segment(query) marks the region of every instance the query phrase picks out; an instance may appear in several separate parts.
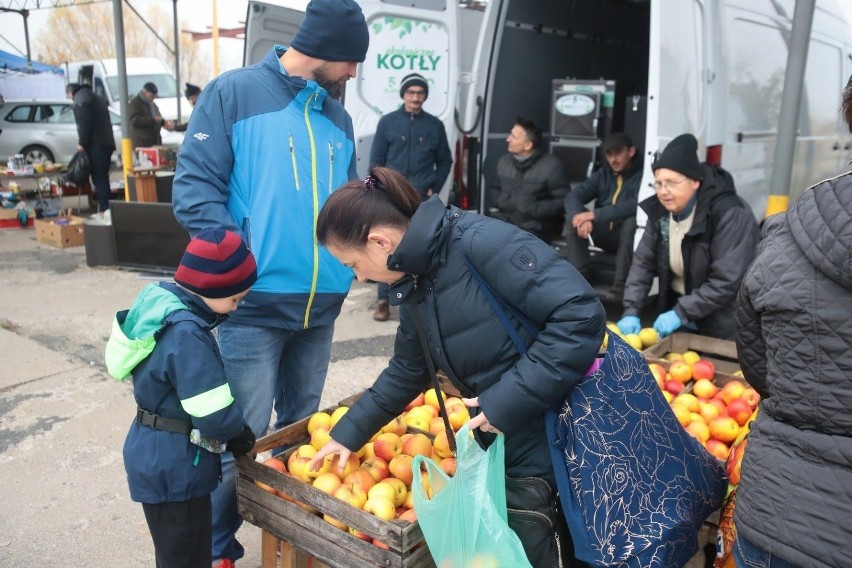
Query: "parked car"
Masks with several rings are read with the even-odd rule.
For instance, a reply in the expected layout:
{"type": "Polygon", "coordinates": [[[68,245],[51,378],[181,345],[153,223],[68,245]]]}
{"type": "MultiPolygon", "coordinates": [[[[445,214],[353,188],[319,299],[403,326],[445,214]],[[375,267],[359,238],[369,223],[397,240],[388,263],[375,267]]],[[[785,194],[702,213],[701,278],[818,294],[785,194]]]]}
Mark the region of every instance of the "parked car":
{"type": "MultiPolygon", "coordinates": [[[[46,161],[67,163],[75,152],[78,139],[71,99],[29,99],[27,100],[6,100],[0,107],[0,162],[4,163],[8,156],[22,153],[26,162],[46,161]]],[[[121,130],[121,119],[119,113],[110,107],[109,109],[117,151],[113,156],[113,162],[120,166],[121,130]]],[[[182,133],[169,132],[163,129],[163,142],[167,145],[179,145],[183,137],[182,133]]]]}

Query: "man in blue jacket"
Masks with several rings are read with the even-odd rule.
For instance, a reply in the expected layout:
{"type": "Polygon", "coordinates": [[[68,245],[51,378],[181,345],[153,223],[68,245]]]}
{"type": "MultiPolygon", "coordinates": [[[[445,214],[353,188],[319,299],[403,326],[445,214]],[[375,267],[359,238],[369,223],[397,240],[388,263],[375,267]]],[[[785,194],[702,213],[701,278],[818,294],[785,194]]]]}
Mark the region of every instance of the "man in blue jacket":
{"type": "MultiPolygon", "coordinates": [[[[412,73],[402,79],[399,90],[403,103],[400,108],[383,116],[378,123],[370,158],[371,167],[382,166],[390,168],[404,175],[418,192],[424,201],[442,189],[452,165],[452,157],[443,123],[438,118],[422,109],[429,93],[428,81],[420,74],[412,73]]],[[[389,318],[388,285],[379,282],[377,303],[373,316],[376,321],[385,321],[389,318]]]]}
{"type": "MultiPolygon", "coordinates": [[[[267,432],[275,393],[284,393],[284,415],[278,417],[281,424],[290,424],[318,409],[329,361],[334,323],[352,281],[352,273],[316,243],[313,221],[330,193],[347,181],[356,178],[354,137],[351,119],[337,99],[347,80],[356,76],[357,63],[365,60],[370,37],[361,8],[352,0],[314,0],[306,7],[306,16],[289,47],[275,46],[262,62],[223,74],[205,87],[192,114],[179,156],[173,191],[175,217],[193,234],[207,226],[222,226],[238,232],[250,246],[258,262],[258,280],[233,317],[219,327],[219,342],[229,383],[249,425],[258,438],[267,432]]],[[[237,511],[234,460],[226,453],[222,461],[222,482],[213,495],[213,557],[224,567],[243,557],[243,549],[234,536],[242,521],[237,511]]]]}

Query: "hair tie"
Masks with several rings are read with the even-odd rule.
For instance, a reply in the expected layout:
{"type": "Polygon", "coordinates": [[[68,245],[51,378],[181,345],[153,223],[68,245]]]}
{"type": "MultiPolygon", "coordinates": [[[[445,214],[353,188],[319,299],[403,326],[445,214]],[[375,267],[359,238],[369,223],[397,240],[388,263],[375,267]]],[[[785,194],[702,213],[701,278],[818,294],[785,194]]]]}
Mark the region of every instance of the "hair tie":
{"type": "Polygon", "coordinates": [[[366,188],[371,190],[377,187],[378,181],[376,177],[372,174],[368,174],[365,178],[363,182],[366,188]]]}

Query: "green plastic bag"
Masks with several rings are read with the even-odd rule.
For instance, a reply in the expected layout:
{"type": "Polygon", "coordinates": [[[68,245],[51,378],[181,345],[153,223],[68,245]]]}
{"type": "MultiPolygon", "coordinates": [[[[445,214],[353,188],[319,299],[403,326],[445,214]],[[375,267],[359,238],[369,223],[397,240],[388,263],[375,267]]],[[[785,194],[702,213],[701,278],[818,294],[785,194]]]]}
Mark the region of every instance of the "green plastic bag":
{"type": "Polygon", "coordinates": [[[423,456],[416,456],[412,461],[413,479],[412,486],[414,506],[418,520],[434,561],[439,568],[459,568],[477,566],[492,568],[501,567],[523,568],[531,566],[525,554],[520,540],[508,525],[505,488],[504,436],[499,434],[486,452],[481,448],[470,433],[468,425],[464,425],[456,434],[457,452],[457,465],[455,477],[449,478],[434,461],[423,456]],[[425,475],[431,490],[431,499],[427,496],[423,481],[425,475]]]}

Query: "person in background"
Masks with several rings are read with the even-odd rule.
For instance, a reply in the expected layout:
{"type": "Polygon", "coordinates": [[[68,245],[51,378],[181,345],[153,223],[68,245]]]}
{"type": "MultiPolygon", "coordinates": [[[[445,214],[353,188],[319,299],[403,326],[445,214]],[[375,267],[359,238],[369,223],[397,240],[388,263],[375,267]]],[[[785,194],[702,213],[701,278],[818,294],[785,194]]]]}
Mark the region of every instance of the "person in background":
{"type": "Polygon", "coordinates": [[[210,495],[219,483],[221,450],[244,455],[252,450],[256,436],[244,422],[241,409],[233,399],[212,330],[234,311],[257,278],[256,261],[237,233],[217,228],[203,230],[190,241],[174,276],[175,283],[162,282],[144,287],[129,310],[117,313],[104,355],[110,375],[121,381],[132,374],[133,390],[138,409],[124,444],[123,456],[132,500],[141,503],[155,548],[156,566],[163,568],[210,568],[212,560],[210,546],[212,528],[210,495]]]}
{"type": "Polygon", "coordinates": [[[89,158],[91,171],[91,177],[98,203],[97,215],[103,216],[109,209],[109,200],[111,195],[109,175],[113,154],[116,148],[107,101],[94,93],[89,85],[73,83],[69,83],[66,88],[66,95],[73,100],[73,111],[78,134],[77,153],[85,151],[89,158]]]}
{"type": "Polygon", "coordinates": [[[620,304],[623,298],[624,284],[631,265],[635,230],[637,201],[642,175],[642,162],[630,137],[624,133],[612,133],[602,144],[607,163],[584,182],[570,190],[564,200],[566,219],[564,234],[566,238],[566,257],[588,280],[590,276],[590,260],[589,247],[590,241],[605,251],[616,254],[614,281],[605,298],[607,302],[620,304]],[[591,209],[586,209],[586,204],[595,201],[591,209]]]}
{"type": "Polygon", "coordinates": [[[664,338],[685,325],[701,334],[726,339],[734,338],[734,313],[739,285],[753,257],[759,236],[759,228],[751,209],[736,193],[733,177],[721,167],[699,162],[697,158],[697,141],[692,134],[682,134],[671,141],[653,164],[656,194],[640,203],[648,218],[643,236],[634,255],[626,283],[623,302],[624,315],[617,325],[624,334],[638,333],[641,327],[639,314],[650,291],[654,277],[659,277],[658,315],[652,327],[664,338]]]}
{"type": "MultiPolygon", "coordinates": [[[[175,218],[193,235],[207,226],[224,226],[241,234],[258,259],[258,281],[233,317],[219,327],[219,343],[229,382],[251,428],[258,438],[268,432],[274,401],[284,412],[276,418],[281,426],[288,425],[318,410],[329,364],[334,324],[352,282],[352,272],[317,244],[314,229],[319,210],[335,189],[356,176],[355,144],[352,121],[338,99],[347,81],[355,77],[358,63],[365,60],[370,38],[362,8],[352,0],[312,0],[306,7],[305,18],[288,48],[276,45],[260,63],[224,73],[206,85],[194,111],[180,151],[173,188],[175,218]]],[[[222,459],[222,482],[213,495],[213,557],[218,567],[229,567],[245,553],[235,536],[242,520],[237,510],[235,462],[227,453],[222,459]]]]}
{"type": "MultiPolygon", "coordinates": [[[[452,157],[443,123],[438,118],[423,110],[423,105],[429,94],[429,85],[424,77],[413,72],[402,79],[399,92],[403,102],[400,108],[383,116],[379,121],[371,151],[370,162],[372,167],[379,166],[388,167],[404,175],[418,192],[424,201],[441,190],[451,169],[452,157]]],[[[378,286],[377,301],[373,317],[376,321],[386,321],[389,317],[388,286],[380,282],[378,286]]]]}
{"type": "Polygon", "coordinates": [[[437,195],[421,204],[420,197],[403,176],[386,168],[374,168],[364,182],[350,182],[330,196],[317,221],[317,237],[339,261],[353,268],[358,279],[390,283],[392,301],[400,306],[400,322],[391,361],[375,382],[330,431],[333,440],[318,452],[311,465],[316,468],[327,454],[338,453],[342,463],[431,383],[415,320],[415,312],[422,318],[424,331],[436,368],[443,369],[477,414],[469,421],[472,432],[479,428],[487,436],[504,433],[507,486],[519,491],[507,491],[510,526],[517,532],[534,567],[559,567],[559,541],[566,565],[574,565],[563,516],[555,512],[555,479],[545,432],[544,413],[580,381],[600,348],[605,328],[605,310],[589,284],[545,242],[509,224],[443,204],[437,195]],[[470,263],[500,299],[517,308],[541,331],[536,339],[513,319],[529,351],[521,357],[466,264],[470,263]]]}
{"type": "Polygon", "coordinates": [[[159,108],[154,101],[157,97],[158,89],[154,83],[148,81],[136,96],[129,101],[128,110],[130,115],[131,137],[132,148],[157,146],[162,144],[160,129],[165,128],[170,131],[174,129],[173,123],[162,118],[159,108]]]}
{"type": "MultiPolygon", "coordinates": [[[[844,568],[852,565],[848,519],[852,511],[852,329],[849,322],[852,311],[852,167],[848,164],[839,173],[807,189],[788,210],[766,219],[756,257],[747,272],[739,292],[736,314],[736,339],[738,356],[745,379],[761,396],[757,420],[752,424],[742,463],[734,513],[737,536],[732,553],[738,566],[789,568],[801,566],[844,568]]],[[[852,133],[852,76],[841,97],[844,120],[852,133]]]]}
{"type": "MultiPolygon", "coordinates": [[[[192,107],[195,107],[196,102],[201,93],[201,88],[190,83],[185,83],[186,87],[184,91],[184,95],[192,107]]],[[[174,125],[174,131],[179,132],[185,132],[188,126],[188,122],[189,121],[174,125]]]]}
{"type": "Polygon", "coordinates": [[[489,210],[489,214],[523,229],[548,242],[559,234],[564,216],[563,200],[569,189],[563,166],[558,158],[545,152],[542,148],[542,131],[533,121],[520,117],[515,122],[507,139],[508,154],[501,157],[497,165],[497,183],[492,186],[490,203],[494,204],[496,210],[489,210]]]}

